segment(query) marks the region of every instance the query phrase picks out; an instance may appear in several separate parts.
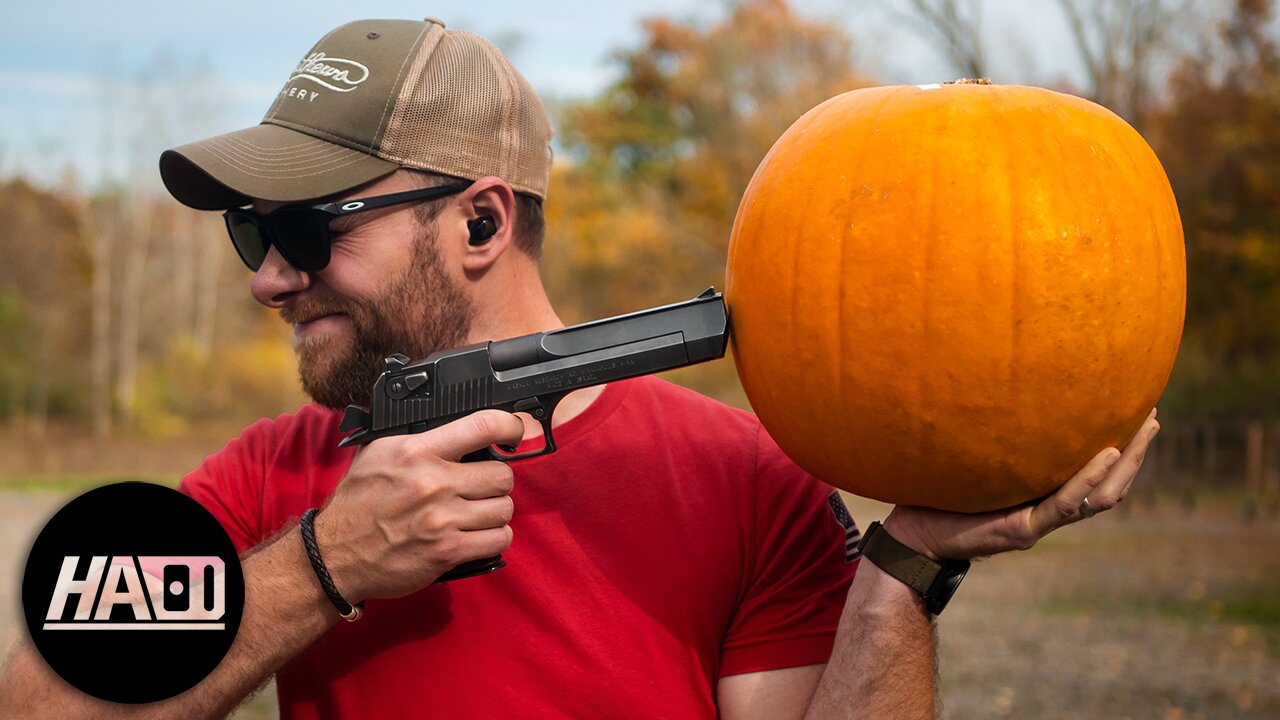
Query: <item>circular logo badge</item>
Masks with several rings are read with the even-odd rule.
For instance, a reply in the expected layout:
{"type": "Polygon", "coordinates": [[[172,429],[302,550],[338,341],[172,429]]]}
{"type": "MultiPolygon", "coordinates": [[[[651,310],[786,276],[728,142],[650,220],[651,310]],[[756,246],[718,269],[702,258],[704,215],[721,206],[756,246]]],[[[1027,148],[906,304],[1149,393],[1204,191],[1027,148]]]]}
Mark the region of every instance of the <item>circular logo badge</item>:
{"type": "Polygon", "coordinates": [[[223,659],[238,631],[244,604],[244,580],[235,547],[214,517],[197,502],[173,489],[148,483],[130,482],[99,487],[73,499],[53,516],[38,536],[27,560],[22,590],[24,613],[33,644],[56,674],[78,689],[101,699],[124,703],[142,703],[168,699],[197,685],[223,659]]]}

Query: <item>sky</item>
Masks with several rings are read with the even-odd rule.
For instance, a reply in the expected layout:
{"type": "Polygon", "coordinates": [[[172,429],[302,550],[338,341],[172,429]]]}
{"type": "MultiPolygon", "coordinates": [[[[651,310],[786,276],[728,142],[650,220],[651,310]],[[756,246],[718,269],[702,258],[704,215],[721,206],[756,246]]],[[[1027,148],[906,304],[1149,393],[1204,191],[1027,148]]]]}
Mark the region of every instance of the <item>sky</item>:
{"type": "MultiPolygon", "coordinates": [[[[188,4],[171,0],[46,0],[35,2],[9,1],[0,12],[0,63],[7,81],[0,97],[0,177],[19,173],[45,186],[65,182],[68,168],[89,187],[108,179],[155,182],[155,160],[164,148],[257,123],[294,65],[325,31],[357,17],[440,18],[450,27],[473,30],[501,46],[544,98],[563,100],[593,95],[615,78],[618,69],[608,61],[612,51],[639,43],[642,18],[658,15],[709,22],[725,15],[726,0],[490,0],[474,4],[412,3],[401,0],[365,0],[354,11],[350,3],[314,0],[305,3],[237,0],[188,4]],[[144,96],[136,88],[144,79],[153,90],[144,96]]],[[[955,71],[912,32],[900,12],[901,0],[792,0],[796,13],[841,25],[855,37],[857,66],[888,82],[926,83],[954,78],[955,71]]],[[[1009,70],[1004,82],[1028,82],[1033,76],[1080,78],[1057,5],[1049,0],[985,0],[984,9],[993,60],[1009,70]]]]}

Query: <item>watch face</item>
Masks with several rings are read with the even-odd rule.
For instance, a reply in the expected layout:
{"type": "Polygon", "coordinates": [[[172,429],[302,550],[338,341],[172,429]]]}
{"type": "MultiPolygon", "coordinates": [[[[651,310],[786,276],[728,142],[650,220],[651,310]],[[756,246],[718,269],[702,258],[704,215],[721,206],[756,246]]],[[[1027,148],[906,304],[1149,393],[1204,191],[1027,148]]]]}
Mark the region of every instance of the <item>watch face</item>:
{"type": "Polygon", "coordinates": [[[969,569],[971,563],[967,562],[944,565],[927,592],[923,597],[926,608],[932,615],[938,615],[945,608],[969,569]]]}

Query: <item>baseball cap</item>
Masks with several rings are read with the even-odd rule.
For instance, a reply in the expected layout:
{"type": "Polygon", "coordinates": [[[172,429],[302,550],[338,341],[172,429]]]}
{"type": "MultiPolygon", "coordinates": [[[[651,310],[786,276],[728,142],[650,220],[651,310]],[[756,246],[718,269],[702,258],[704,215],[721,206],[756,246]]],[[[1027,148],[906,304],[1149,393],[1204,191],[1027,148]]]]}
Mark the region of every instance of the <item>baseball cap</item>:
{"type": "Polygon", "coordinates": [[[492,175],[505,179],[516,191],[545,199],[551,160],[551,129],[545,108],[532,88],[497,47],[473,33],[448,29],[437,19],[420,20],[362,20],[342,25],[321,38],[294,69],[260,125],[167,150],[160,157],[160,173],[165,186],[177,200],[196,209],[217,210],[243,206],[255,199],[283,202],[298,202],[340,193],[407,167],[469,179],[492,175]]]}

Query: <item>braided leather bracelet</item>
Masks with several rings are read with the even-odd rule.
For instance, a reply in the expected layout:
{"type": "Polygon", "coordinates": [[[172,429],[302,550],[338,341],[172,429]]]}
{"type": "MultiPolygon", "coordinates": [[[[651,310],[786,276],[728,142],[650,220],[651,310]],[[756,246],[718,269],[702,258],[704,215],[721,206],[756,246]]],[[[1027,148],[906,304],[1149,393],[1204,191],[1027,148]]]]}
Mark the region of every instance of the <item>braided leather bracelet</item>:
{"type": "Polygon", "coordinates": [[[321,557],[315,536],[314,519],[318,512],[318,508],[311,508],[304,513],[299,524],[302,537],[309,560],[322,588],[342,618],[349,622],[354,622],[362,617],[363,602],[353,605],[345,600],[338,591],[321,557]]]}

